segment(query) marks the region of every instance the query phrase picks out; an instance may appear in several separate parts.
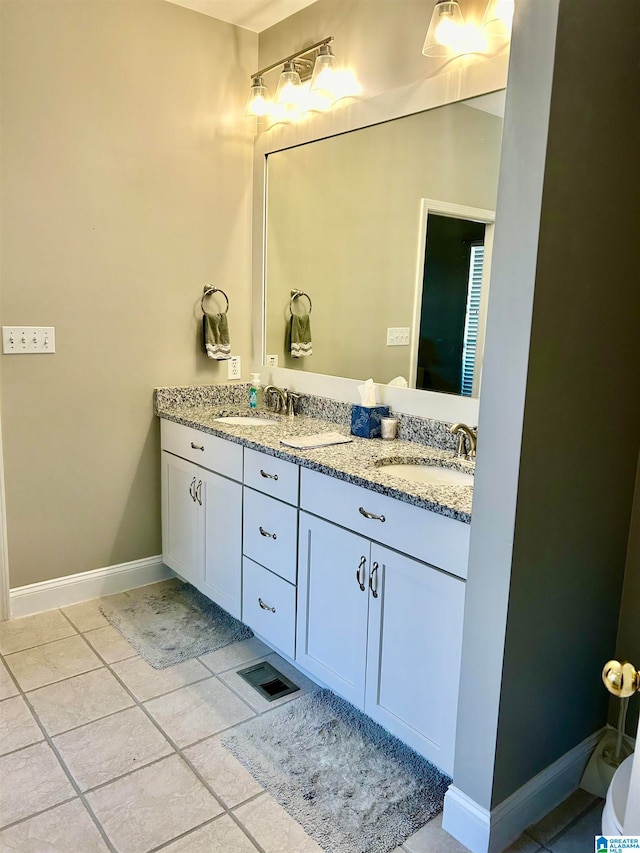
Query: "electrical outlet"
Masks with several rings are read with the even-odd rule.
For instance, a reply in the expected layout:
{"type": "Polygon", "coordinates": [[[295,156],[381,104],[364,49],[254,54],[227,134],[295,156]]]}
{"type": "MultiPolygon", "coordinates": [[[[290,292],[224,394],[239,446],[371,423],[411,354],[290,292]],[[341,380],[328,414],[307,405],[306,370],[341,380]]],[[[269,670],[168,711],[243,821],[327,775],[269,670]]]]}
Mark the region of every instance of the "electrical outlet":
{"type": "Polygon", "coordinates": [[[241,360],[240,356],[233,356],[227,361],[228,367],[228,379],[241,379],[241,360]]]}
{"type": "Polygon", "coordinates": [[[387,329],[387,346],[408,346],[410,339],[410,328],[406,327],[391,327],[387,329]]]}
{"type": "Polygon", "coordinates": [[[267,355],[266,358],[266,364],[267,366],[276,367],[278,366],[278,355],[267,355]]]}
{"type": "Polygon", "coordinates": [[[55,327],[2,326],[3,354],[42,354],[55,352],[55,327]]]}

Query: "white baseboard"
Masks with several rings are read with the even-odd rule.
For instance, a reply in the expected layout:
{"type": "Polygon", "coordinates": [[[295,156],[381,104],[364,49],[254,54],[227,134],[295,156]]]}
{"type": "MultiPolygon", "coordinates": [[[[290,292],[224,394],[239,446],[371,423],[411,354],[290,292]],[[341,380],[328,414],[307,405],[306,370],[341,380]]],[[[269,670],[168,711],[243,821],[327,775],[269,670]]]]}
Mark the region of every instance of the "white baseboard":
{"type": "Polygon", "coordinates": [[[601,729],[590,736],[541,772],[489,812],[453,785],[449,789],[445,797],[443,821],[443,828],[474,853],[500,853],[529,826],[539,820],[578,788],[585,767],[604,730],[601,729]]]}
{"type": "Polygon", "coordinates": [[[442,828],[474,853],[487,853],[489,848],[490,826],[490,820],[491,816],[489,810],[482,807],[457,787],[451,785],[445,794],[442,828]]]}
{"type": "Polygon", "coordinates": [[[67,576],[16,588],[10,590],[11,618],[24,616],[47,610],[63,607],[101,596],[112,594],[170,578],[175,576],[171,569],[164,565],[160,555],[67,576]]]}

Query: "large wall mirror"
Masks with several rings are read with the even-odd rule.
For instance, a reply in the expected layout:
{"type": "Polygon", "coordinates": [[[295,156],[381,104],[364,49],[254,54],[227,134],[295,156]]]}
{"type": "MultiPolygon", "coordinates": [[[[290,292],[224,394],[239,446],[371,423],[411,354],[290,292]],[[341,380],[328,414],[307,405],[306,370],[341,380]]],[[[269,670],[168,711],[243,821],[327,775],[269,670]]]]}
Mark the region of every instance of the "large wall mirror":
{"type": "MultiPolygon", "coordinates": [[[[371,377],[382,385],[401,376],[410,388],[477,397],[479,391],[491,241],[498,180],[504,92],[495,92],[272,153],[267,156],[265,227],[265,328],[263,356],[283,368],[361,380],[371,377]],[[295,358],[291,353],[291,314],[309,313],[312,354],[295,358]],[[292,291],[301,291],[310,296],[292,299],[292,291]]],[[[302,323],[295,321],[294,337],[302,323]]]]}

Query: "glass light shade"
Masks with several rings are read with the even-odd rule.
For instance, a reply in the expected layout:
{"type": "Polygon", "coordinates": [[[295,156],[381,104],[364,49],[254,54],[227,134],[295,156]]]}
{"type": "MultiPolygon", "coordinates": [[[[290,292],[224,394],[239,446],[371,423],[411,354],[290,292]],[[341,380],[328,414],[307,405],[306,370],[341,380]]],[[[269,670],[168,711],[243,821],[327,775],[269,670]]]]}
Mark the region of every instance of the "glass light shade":
{"type": "Polygon", "coordinates": [[[481,28],[493,35],[496,35],[508,38],[510,35],[514,10],[514,0],[489,0],[482,21],[481,28]]]}
{"type": "Polygon", "coordinates": [[[262,77],[258,76],[253,78],[252,84],[245,109],[245,116],[263,117],[268,113],[271,105],[270,93],[268,89],[265,85],[262,77]]]}
{"type": "Polygon", "coordinates": [[[300,107],[301,91],[301,82],[299,74],[296,70],[292,62],[286,62],[281,73],[279,80],[275,98],[276,103],[281,105],[290,110],[298,110],[300,107]]]}
{"type": "Polygon", "coordinates": [[[457,0],[439,0],[434,8],[422,51],[425,56],[434,57],[450,58],[464,52],[465,30],[463,16],[457,0]]]}
{"type": "Polygon", "coordinates": [[[310,85],[310,91],[315,103],[323,106],[319,108],[327,108],[335,101],[338,95],[337,90],[337,62],[328,45],[322,45],[316,58],[310,85]]]}

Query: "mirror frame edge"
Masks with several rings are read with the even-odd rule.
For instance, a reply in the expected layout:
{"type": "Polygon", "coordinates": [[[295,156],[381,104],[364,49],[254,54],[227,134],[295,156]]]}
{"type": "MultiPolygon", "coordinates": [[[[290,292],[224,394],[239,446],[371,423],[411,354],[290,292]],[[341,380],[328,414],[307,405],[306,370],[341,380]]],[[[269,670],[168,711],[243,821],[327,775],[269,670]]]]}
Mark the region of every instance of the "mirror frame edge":
{"type": "MultiPolygon", "coordinates": [[[[357,386],[363,381],[284,368],[271,368],[265,365],[265,325],[266,321],[264,281],[266,253],[266,215],[267,159],[271,153],[377,124],[506,88],[508,69],[508,53],[497,56],[472,63],[460,69],[425,79],[419,83],[346,105],[333,112],[313,115],[309,121],[272,127],[257,136],[254,143],[253,174],[252,257],[252,350],[251,371],[260,373],[264,381],[292,387],[297,391],[355,403],[358,398],[357,386]]],[[[384,404],[391,405],[396,412],[424,416],[447,422],[462,421],[474,424],[478,421],[479,399],[422,390],[398,388],[377,384],[378,400],[384,404]]]]}

